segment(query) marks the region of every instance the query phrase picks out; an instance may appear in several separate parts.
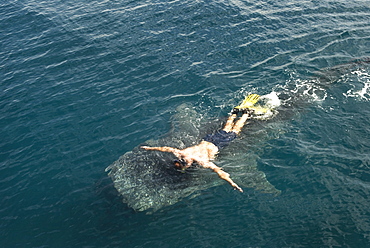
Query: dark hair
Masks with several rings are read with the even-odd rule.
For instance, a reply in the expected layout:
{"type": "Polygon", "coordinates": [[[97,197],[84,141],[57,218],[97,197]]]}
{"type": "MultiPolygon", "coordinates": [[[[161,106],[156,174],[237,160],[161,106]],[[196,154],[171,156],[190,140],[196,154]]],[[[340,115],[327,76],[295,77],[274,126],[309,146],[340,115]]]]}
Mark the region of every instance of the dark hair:
{"type": "Polygon", "coordinates": [[[185,161],[182,159],[178,160],[174,160],[173,163],[176,167],[181,168],[181,169],[187,165],[185,161]]]}

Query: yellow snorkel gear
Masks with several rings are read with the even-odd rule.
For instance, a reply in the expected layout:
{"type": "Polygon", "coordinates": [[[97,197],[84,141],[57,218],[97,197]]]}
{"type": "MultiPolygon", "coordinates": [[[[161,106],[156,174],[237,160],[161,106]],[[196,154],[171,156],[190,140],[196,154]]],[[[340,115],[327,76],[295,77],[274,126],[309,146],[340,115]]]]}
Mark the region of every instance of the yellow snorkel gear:
{"type": "Polygon", "coordinates": [[[250,108],[256,103],[257,103],[260,97],[259,95],[255,94],[251,94],[247,96],[246,96],[242,103],[239,105],[233,108],[237,109],[241,109],[241,110],[243,109],[250,108]]]}
{"type": "Polygon", "coordinates": [[[271,116],[272,114],[272,109],[270,108],[259,105],[254,105],[260,100],[260,96],[257,94],[251,94],[247,96],[246,96],[242,103],[234,108],[232,113],[245,112],[250,112],[251,116],[255,118],[267,118],[271,116]]]}

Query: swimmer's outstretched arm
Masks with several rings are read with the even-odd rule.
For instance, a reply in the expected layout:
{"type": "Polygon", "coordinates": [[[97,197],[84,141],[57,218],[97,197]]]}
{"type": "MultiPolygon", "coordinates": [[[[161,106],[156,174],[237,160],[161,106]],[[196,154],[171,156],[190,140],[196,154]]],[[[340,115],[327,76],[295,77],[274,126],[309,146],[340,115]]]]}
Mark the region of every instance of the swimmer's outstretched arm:
{"type": "Polygon", "coordinates": [[[158,151],[165,152],[174,153],[175,155],[179,153],[180,150],[176,148],[164,146],[165,147],[153,147],[145,146],[141,146],[141,148],[147,150],[158,151]]]}
{"type": "Polygon", "coordinates": [[[233,187],[241,192],[243,192],[243,191],[230,177],[230,175],[226,172],[222,170],[223,169],[217,166],[213,163],[212,162],[208,162],[203,164],[201,164],[204,168],[208,168],[211,169],[218,174],[220,178],[226,181],[233,187]]]}

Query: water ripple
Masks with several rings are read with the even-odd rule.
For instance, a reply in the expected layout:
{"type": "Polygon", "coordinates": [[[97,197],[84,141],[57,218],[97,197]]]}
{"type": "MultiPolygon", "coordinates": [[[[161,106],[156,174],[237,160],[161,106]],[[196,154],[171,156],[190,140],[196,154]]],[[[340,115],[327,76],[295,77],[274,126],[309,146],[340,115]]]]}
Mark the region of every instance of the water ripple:
{"type": "Polygon", "coordinates": [[[335,65],[346,63],[354,59],[369,56],[370,29],[369,25],[370,9],[365,1],[240,1],[117,1],[97,0],[88,2],[83,0],[35,1],[11,0],[0,4],[1,49],[0,54],[0,136],[1,228],[4,235],[0,242],[3,247],[25,246],[30,247],[50,246],[59,243],[69,247],[150,246],[192,247],[196,246],[255,247],[334,246],[367,247],[369,243],[369,181],[368,133],[369,71],[367,66],[347,66],[331,69],[335,65]],[[272,198],[247,189],[245,194],[232,194],[228,187],[219,186],[202,192],[200,196],[183,201],[151,215],[135,214],[122,203],[110,186],[93,186],[104,175],[103,169],[122,154],[148,139],[154,139],[168,132],[174,108],[184,102],[195,105],[198,110],[216,118],[223,116],[247,93],[253,91],[263,94],[267,92],[295,93],[312,104],[299,105],[290,113],[289,97],[285,99],[286,115],[267,127],[262,122],[245,130],[249,138],[260,132],[273,139],[258,147],[260,158],[252,160],[260,166],[274,186],[284,192],[280,197],[272,198]],[[329,78],[336,83],[330,89],[322,87],[320,81],[329,78]]]}

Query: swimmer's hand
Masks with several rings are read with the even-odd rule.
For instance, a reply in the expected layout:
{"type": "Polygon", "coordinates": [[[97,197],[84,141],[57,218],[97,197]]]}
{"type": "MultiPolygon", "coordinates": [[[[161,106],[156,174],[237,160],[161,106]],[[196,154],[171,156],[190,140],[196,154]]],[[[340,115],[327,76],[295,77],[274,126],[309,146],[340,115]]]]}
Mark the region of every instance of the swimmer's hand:
{"type": "Polygon", "coordinates": [[[150,150],[151,147],[147,146],[141,146],[140,148],[147,150],[150,150]]]}
{"type": "Polygon", "coordinates": [[[242,187],[241,189],[238,185],[234,184],[236,185],[231,185],[235,188],[233,189],[240,191],[242,194],[243,192],[242,187]]]}
{"type": "Polygon", "coordinates": [[[230,178],[230,174],[224,171],[223,170],[223,169],[217,166],[212,163],[208,163],[205,167],[204,165],[205,168],[209,168],[211,169],[218,174],[220,178],[226,181],[235,189],[241,192],[243,192],[243,190],[230,178]]]}

